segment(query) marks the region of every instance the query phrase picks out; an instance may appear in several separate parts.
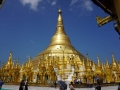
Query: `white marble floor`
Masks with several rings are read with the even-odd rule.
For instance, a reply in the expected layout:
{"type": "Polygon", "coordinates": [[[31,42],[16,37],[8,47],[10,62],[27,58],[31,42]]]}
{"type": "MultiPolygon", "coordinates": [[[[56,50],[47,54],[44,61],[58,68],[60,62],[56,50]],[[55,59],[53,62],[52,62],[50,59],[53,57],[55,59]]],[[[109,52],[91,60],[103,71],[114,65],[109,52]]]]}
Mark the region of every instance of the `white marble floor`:
{"type": "MultiPolygon", "coordinates": [[[[59,90],[59,88],[56,88],[56,89],[53,87],[39,87],[29,86],[29,89],[27,90],[59,90]]],[[[13,90],[19,90],[19,86],[15,85],[3,85],[3,88],[13,90]]],[[[100,90],[117,90],[117,87],[119,86],[109,86],[107,87],[102,87],[102,89],[100,90]]],[[[95,88],[75,88],[75,90],[95,90],[95,88]]],[[[71,90],[69,88],[66,90],[71,90]]]]}

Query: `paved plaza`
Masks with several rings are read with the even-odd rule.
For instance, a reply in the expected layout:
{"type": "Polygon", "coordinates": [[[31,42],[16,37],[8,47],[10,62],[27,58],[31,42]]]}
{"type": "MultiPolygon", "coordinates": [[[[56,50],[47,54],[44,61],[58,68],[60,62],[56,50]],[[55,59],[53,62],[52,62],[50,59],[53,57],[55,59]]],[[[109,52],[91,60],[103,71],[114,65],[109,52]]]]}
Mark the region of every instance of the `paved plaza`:
{"type": "MultiPolygon", "coordinates": [[[[56,89],[53,87],[41,87],[29,86],[29,89],[27,90],[59,90],[59,88],[56,88],[56,89]]],[[[3,85],[3,88],[9,90],[19,90],[19,86],[15,85],[3,85]]],[[[102,89],[100,90],[117,90],[117,87],[119,86],[108,86],[106,87],[102,87],[102,89]]],[[[75,88],[75,90],[95,90],[95,88],[75,88]]],[[[66,90],[71,90],[69,88],[66,90]]]]}

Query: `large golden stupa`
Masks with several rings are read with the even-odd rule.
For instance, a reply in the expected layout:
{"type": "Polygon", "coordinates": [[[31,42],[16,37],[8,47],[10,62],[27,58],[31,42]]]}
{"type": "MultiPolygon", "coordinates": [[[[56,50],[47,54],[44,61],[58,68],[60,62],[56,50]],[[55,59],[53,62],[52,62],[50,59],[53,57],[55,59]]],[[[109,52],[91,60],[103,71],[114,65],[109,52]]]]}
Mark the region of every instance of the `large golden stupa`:
{"type": "Polygon", "coordinates": [[[86,83],[90,82],[92,83],[96,83],[96,77],[99,77],[102,84],[103,83],[120,82],[120,63],[115,60],[113,52],[112,55],[112,62],[110,65],[107,58],[106,59],[106,64],[105,62],[101,64],[99,57],[97,55],[97,64],[96,64],[88,58],[88,53],[86,57],[85,57],[72,46],[69,38],[66,34],[64,28],[61,9],[59,9],[58,12],[58,18],[57,22],[56,31],[52,38],[50,43],[48,47],[42,52],[37,55],[34,59],[29,58],[26,63],[21,66],[20,65],[17,60],[13,61],[12,58],[12,52],[10,52],[10,55],[6,63],[2,65],[2,68],[0,68],[0,79],[7,83],[14,83],[19,82],[23,79],[28,79],[29,81],[29,83],[48,84],[53,84],[53,82],[60,80],[62,80],[69,83],[70,82],[75,80],[80,81],[81,79],[82,83],[86,83]]]}
{"type": "Polygon", "coordinates": [[[68,56],[68,55],[70,56],[74,55],[72,56],[78,55],[82,60],[84,57],[84,56],[74,48],[71,44],[69,37],[67,36],[65,31],[64,28],[62,16],[62,12],[60,8],[58,11],[58,18],[57,22],[56,31],[52,38],[50,43],[48,47],[42,52],[37,55],[33,60],[33,66],[35,70],[36,68],[36,67],[39,61],[39,59],[43,58],[44,56],[47,57],[45,56],[51,57],[51,58],[56,56],[64,58],[68,56]]]}

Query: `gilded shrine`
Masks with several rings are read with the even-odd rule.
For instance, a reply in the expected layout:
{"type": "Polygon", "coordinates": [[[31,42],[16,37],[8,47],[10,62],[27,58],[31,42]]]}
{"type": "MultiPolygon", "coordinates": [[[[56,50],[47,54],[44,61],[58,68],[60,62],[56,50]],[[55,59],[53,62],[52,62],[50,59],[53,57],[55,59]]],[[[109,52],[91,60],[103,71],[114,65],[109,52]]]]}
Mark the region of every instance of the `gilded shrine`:
{"type": "Polygon", "coordinates": [[[57,23],[56,30],[52,38],[51,39],[50,43],[46,49],[42,52],[37,55],[34,59],[29,58],[26,62],[26,63],[21,66],[20,65],[16,60],[15,63],[12,59],[12,52],[10,52],[10,55],[6,63],[2,65],[2,66],[0,69],[0,79],[1,79],[5,82],[9,82],[13,83],[15,82],[19,82],[23,79],[28,79],[29,82],[32,83],[49,84],[59,80],[62,80],[69,83],[72,81],[73,83],[75,79],[79,80],[82,79],[82,83],[88,83],[89,80],[92,83],[96,83],[95,76],[99,77],[102,83],[119,82],[120,82],[120,63],[115,60],[113,52],[112,55],[112,62],[110,65],[107,58],[105,63],[101,63],[98,55],[97,58],[97,64],[90,60],[87,53],[86,57],[84,56],[73,47],[68,36],[67,35],[64,28],[61,9],[59,9],[58,12],[58,18],[57,23]]]}

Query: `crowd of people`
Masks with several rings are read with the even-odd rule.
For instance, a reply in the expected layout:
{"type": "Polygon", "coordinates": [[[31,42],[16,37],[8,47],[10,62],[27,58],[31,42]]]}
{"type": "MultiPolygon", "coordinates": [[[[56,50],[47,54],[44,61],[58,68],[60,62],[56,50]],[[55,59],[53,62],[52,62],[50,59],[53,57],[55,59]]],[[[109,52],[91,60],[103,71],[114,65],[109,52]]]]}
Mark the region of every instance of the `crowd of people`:
{"type": "MultiPolygon", "coordinates": [[[[28,90],[28,79],[24,80],[23,79],[20,83],[19,90],[28,90]]],[[[67,84],[63,81],[59,81],[59,84],[58,82],[56,83],[55,81],[54,85],[56,89],[57,85],[58,83],[59,89],[60,90],[66,90],[67,88],[67,84]],[[63,87],[64,87],[64,88],[63,89],[63,87]]],[[[95,85],[95,90],[101,90],[101,88],[100,79],[98,77],[97,82],[95,85]]],[[[69,86],[70,90],[75,90],[74,85],[73,87],[73,82],[71,82],[69,86]]],[[[2,89],[2,85],[5,83],[1,80],[0,81],[0,90],[2,89]]],[[[118,89],[119,90],[120,90],[120,84],[119,82],[118,89]]]]}

